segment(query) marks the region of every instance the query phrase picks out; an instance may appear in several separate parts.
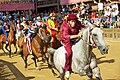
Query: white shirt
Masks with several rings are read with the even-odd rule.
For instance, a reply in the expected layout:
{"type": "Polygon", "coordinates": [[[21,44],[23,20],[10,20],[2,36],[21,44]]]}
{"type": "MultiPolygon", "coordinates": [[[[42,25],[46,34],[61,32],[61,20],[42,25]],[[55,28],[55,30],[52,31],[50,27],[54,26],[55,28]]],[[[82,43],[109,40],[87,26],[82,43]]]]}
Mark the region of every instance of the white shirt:
{"type": "Polygon", "coordinates": [[[98,10],[103,10],[103,3],[98,3],[98,10]]]}
{"type": "Polygon", "coordinates": [[[110,16],[111,12],[109,11],[104,11],[104,16],[110,16]]]}
{"type": "Polygon", "coordinates": [[[116,11],[112,12],[112,16],[114,17],[118,15],[119,11],[118,10],[114,10],[116,11]]]}
{"type": "Polygon", "coordinates": [[[112,10],[113,8],[117,8],[118,11],[118,4],[113,4],[112,6],[112,10]]]}

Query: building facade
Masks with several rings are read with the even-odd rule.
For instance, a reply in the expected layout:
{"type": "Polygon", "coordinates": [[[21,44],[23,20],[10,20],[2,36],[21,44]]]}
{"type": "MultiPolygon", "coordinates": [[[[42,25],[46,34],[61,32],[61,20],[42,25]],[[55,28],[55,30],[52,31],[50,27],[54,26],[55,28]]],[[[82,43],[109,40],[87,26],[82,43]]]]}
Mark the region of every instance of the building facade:
{"type": "Polygon", "coordinates": [[[35,6],[33,0],[0,0],[1,4],[0,5],[0,11],[10,11],[23,10],[30,10],[35,9],[35,6]]]}
{"type": "Polygon", "coordinates": [[[60,0],[37,0],[35,1],[36,7],[36,12],[49,11],[55,9],[53,10],[58,10],[59,11],[60,0]]]}

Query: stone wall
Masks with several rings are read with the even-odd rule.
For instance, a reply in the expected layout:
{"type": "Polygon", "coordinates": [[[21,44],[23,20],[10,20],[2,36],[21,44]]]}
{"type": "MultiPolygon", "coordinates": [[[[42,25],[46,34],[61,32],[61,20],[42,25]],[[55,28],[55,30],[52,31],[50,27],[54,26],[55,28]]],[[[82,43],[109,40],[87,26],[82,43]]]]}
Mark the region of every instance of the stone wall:
{"type": "Polygon", "coordinates": [[[106,28],[101,29],[103,30],[103,34],[105,38],[118,39],[120,39],[120,29],[116,28],[112,29],[106,28]]]}

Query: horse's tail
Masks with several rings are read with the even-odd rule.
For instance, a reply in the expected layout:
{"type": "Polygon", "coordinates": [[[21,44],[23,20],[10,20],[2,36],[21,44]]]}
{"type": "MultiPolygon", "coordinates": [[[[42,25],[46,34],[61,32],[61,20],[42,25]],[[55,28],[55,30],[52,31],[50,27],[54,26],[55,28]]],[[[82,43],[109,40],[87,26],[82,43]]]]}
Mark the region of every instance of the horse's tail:
{"type": "Polygon", "coordinates": [[[54,53],[56,50],[57,49],[49,48],[48,47],[47,52],[50,54],[54,54],[54,53]]]}

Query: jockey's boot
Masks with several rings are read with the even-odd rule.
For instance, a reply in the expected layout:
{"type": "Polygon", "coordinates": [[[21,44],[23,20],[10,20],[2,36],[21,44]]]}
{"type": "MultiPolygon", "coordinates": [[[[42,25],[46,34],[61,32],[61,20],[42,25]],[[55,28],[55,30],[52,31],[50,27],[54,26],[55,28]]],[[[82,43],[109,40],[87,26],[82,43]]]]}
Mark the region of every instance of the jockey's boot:
{"type": "Polygon", "coordinates": [[[6,44],[8,44],[8,41],[6,41],[6,44]]]}
{"type": "Polygon", "coordinates": [[[66,71],[65,74],[66,78],[69,78],[70,76],[70,71],[66,71]]]}
{"type": "Polygon", "coordinates": [[[32,54],[32,51],[30,51],[30,54],[32,54]]]}

